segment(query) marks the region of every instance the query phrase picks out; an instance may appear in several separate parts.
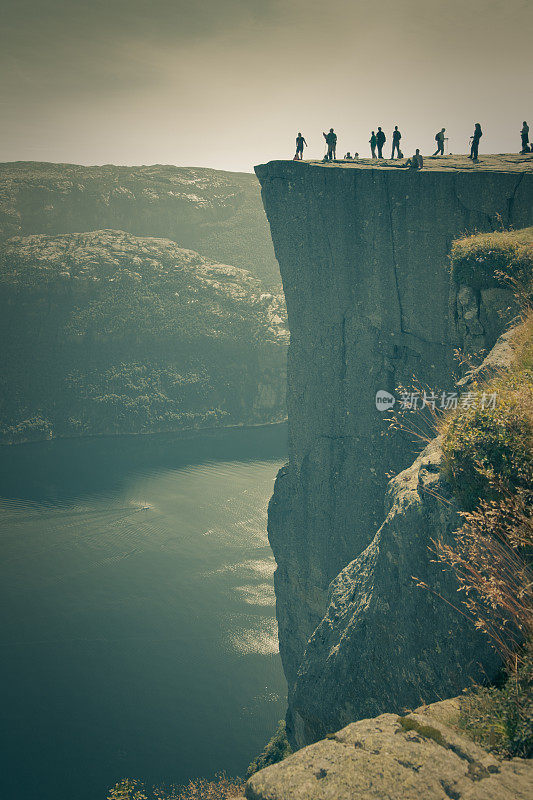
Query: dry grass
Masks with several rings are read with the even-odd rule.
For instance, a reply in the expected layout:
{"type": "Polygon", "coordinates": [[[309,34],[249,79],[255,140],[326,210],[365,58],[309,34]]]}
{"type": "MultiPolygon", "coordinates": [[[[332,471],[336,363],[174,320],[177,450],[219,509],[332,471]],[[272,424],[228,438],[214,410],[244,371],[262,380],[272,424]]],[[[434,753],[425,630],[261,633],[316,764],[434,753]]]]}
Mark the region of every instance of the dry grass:
{"type": "Polygon", "coordinates": [[[517,230],[468,235],[453,242],[450,256],[452,276],[455,283],[468,285],[476,290],[507,285],[510,281],[518,285],[531,287],[531,282],[533,275],[533,227],[517,230]]]}
{"type": "Polygon", "coordinates": [[[509,371],[495,377],[483,385],[487,393],[497,391],[498,402],[495,408],[450,414],[441,422],[440,429],[443,436],[443,471],[463,509],[464,523],[457,533],[453,544],[434,543],[437,559],[453,569],[458,579],[464,607],[479,629],[486,633],[512,670],[515,666],[516,655],[524,641],[533,643],[533,312],[525,309],[523,321],[513,336],[515,356],[509,371]]]}
{"type": "Polygon", "coordinates": [[[224,774],[219,774],[211,781],[203,779],[191,780],[184,786],[157,787],[147,788],[140,780],[122,779],[108,792],[108,800],[231,800],[242,796],[245,787],[240,779],[229,778],[224,774]]]}

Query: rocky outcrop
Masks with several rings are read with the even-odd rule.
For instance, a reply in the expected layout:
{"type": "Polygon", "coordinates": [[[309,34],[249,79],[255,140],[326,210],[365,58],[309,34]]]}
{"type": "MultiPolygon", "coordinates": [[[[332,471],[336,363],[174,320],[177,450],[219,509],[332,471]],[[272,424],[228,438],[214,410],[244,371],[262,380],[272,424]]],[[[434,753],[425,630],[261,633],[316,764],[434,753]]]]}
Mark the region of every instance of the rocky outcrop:
{"type": "Polygon", "coordinates": [[[149,432],[219,426],[276,422],[285,419],[285,365],[288,334],[282,295],[265,291],[261,282],[243,269],[216,263],[167,239],[139,237],[120,231],[105,230],[76,234],[14,237],[6,242],[0,254],[0,334],[2,338],[1,375],[6,387],[0,414],[0,439],[8,442],[87,434],[149,432]]]}
{"type": "Polygon", "coordinates": [[[405,492],[398,482],[387,522],[381,527],[387,474],[404,469],[413,459],[412,445],[402,432],[387,436],[387,426],[375,402],[376,392],[410,384],[414,373],[420,385],[443,391],[453,388],[453,351],[470,334],[487,351],[499,335],[497,306],[508,299],[486,295],[481,304],[465,287],[451,287],[448,260],[452,239],[466,232],[490,230],[501,225],[527,226],[533,221],[533,159],[516,157],[488,157],[474,169],[468,160],[427,160],[424,170],[416,173],[382,163],[337,164],[274,162],[256,168],[284,285],[291,336],[288,364],[289,462],[279,473],[269,511],[269,537],[278,565],[275,578],[281,655],[289,687],[288,732],[293,744],[306,744],[330,726],[360,715],[387,710],[387,698],[393,697],[401,674],[414,669],[404,699],[395,698],[395,705],[435,697],[438,692],[458,689],[481,653],[475,642],[451,643],[451,652],[438,654],[439,635],[446,639],[452,617],[442,613],[442,623],[425,649],[419,631],[425,613],[438,624],[438,607],[410,580],[415,570],[430,569],[420,554],[436,520],[446,532],[453,523],[437,506],[420,497],[419,477],[436,471],[432,462],[418,462],[408,477],[405,492]],[[349,691],[320,679],[332,629],[345,625],[348,636],[337,644],[351,659],[352,675],[340,667],[342,656],[331,653],[331,680],[348,680],[349,691]],[[350,629],[351,610],[367,605],[372,627],[350,629]],[[404,635],[414,637],[420,650],[394,636],[393,625],[400,624],[405,601],[407,618],[400,627],[404,635]],[[413,562],[398,552],[399,534],[413,549],[413,562]],[[372,595],[372,570],[378,569],[383,596],[372,595]],[[395,647],[399,647],[395,678],[385,681],[395,647]],[[328,611],[328,587],[336,575],[328,611]],[[352,581],[356,562],[360,582],[352,581]],[[374,659],[384,658],[388,646],[388,664],[374,659]],[[325,706],[332,701],[331,718],[325,706]]]}
{"type": "Polygon", "coordinates": [[[326,614],[310,638],[297,675],[292,700],[293,736],[299,746],[318,739],[352,721],[382,713],[385,708],[396,713],[461,692],[471,679],[483,680],[500,665],[485,638],[450,602],[460,604],[455,577],[435,562],[430,547],[432,538],[451,543],[453,533],[461,524],[454,502],[440,474],[441,450],[436,438],[410,466],[390,482],[386,498],[390,511],[371,543],[359,557],[341,571],[331,584],[326,614]],[[419,581],[431,588],[420,588],[419,581]]]}
{"type": "Polygon", "coordinates": [[[319,742],[303,749],[284,760],[257,773],[247,782],[245,793],[247,800],[376,800],[501,800],[529,800],[533,791],[533,762],[529,760],[500,761],[459,733],[457,729],[442,721],[442,712],[429,706],[402,717],[392,714],[385,714],[351,724],[319,742]]]}

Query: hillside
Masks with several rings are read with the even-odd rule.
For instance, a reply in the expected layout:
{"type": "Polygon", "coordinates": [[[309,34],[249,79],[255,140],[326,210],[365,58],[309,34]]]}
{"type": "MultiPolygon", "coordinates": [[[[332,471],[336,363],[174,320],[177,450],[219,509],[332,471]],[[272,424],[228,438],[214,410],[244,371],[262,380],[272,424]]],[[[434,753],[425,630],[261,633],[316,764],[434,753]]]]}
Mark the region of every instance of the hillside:
{"type": "Polygon", "coordinates": [[[284,374],[287,337],[283,297],[265,291],[261,282],[243,269],[218,263],[167,239],[135,236],[115,229],[78,233],[13,237],[4,242],[0,255],[0,330],[2,335],[0,433],[4,442],[83,434],[148,432],[208,426],[278,421],[284,417],[284,374]]]}
{"type": "Polygon", "coordinates": [[[183,247],[194,249],[213,261],[231,264],[248,270],[269,288],[279,291],[281,281],[261,200],[258,181],[253,174],[227,172],[202,168],[185,168],[161,165],[132,167],[110,165],[89,167],[67,164],[18,162],[0,165],[0,241],[13,236],[41,233],[59,234],[101,229],[120,229],[139,236],[157,236],[171,239],[183,247]]]}

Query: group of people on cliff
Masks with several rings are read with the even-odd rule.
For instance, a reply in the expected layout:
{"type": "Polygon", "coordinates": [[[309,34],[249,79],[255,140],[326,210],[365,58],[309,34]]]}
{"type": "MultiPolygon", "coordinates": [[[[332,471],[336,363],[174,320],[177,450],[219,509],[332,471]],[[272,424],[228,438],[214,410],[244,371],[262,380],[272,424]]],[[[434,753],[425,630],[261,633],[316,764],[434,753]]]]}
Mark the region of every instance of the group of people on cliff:
{"type": "MultiPolygon", "coordinates": [[[[384,132],[379,125],[376,132],[372,130],[369,142],[372,159],[383,159],[383,148],[387,140],[384,132]]],[[[326,162],[336,160],[337,136],[332,127],[327,133],[323,132],[326,145],[326,153],[323,160],[326,162]]],[[[480,123],[476,123],[473,134],[470,138],[470,158],[474,161],[478,160],[480,138],[483,134],[480,123]]],[[[402,135],[397,125],[396,125],[392,134],[392,149],[390,158],[402,159],[403,155],[400,145],[402,135]]],[[[529,127],[524,120],[521,132],[522,154],[533,152],[533,147],[529,141],[529,127]]],[[[432,156],[445,156],[446,127],[436,133],[435,138],[438,147],[432,156]]],[[[296,153],[293,160],[302,160],[304,149],[308,144],[300,131],[296,138],[296,153]]],[[[418,169],[423,167],[423,159],[418,148],[415,155],[407,161],[406,166],[418,169]]],[[[348,151],[343,160],[354,160],[360,156],[357,152],[352,156],[348,151]]]]}

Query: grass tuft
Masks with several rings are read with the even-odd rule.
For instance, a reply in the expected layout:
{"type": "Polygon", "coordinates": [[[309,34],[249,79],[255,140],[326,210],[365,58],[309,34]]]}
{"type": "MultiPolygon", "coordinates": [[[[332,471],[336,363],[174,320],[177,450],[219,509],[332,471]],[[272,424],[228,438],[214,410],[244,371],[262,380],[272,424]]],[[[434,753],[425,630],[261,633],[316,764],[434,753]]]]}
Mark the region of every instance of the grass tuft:
{"type": "Polygon", "coordinates": [[[522,285],[531,285],[533,273],[533,226],[519,231],[504,231],[469,235],[453,242],[451,252],[451,269],[453,281],[458,285],[465,284],[476,290],[480,290],[495,287],[502,287],[508,285],[509,279],[522,285]]]}

